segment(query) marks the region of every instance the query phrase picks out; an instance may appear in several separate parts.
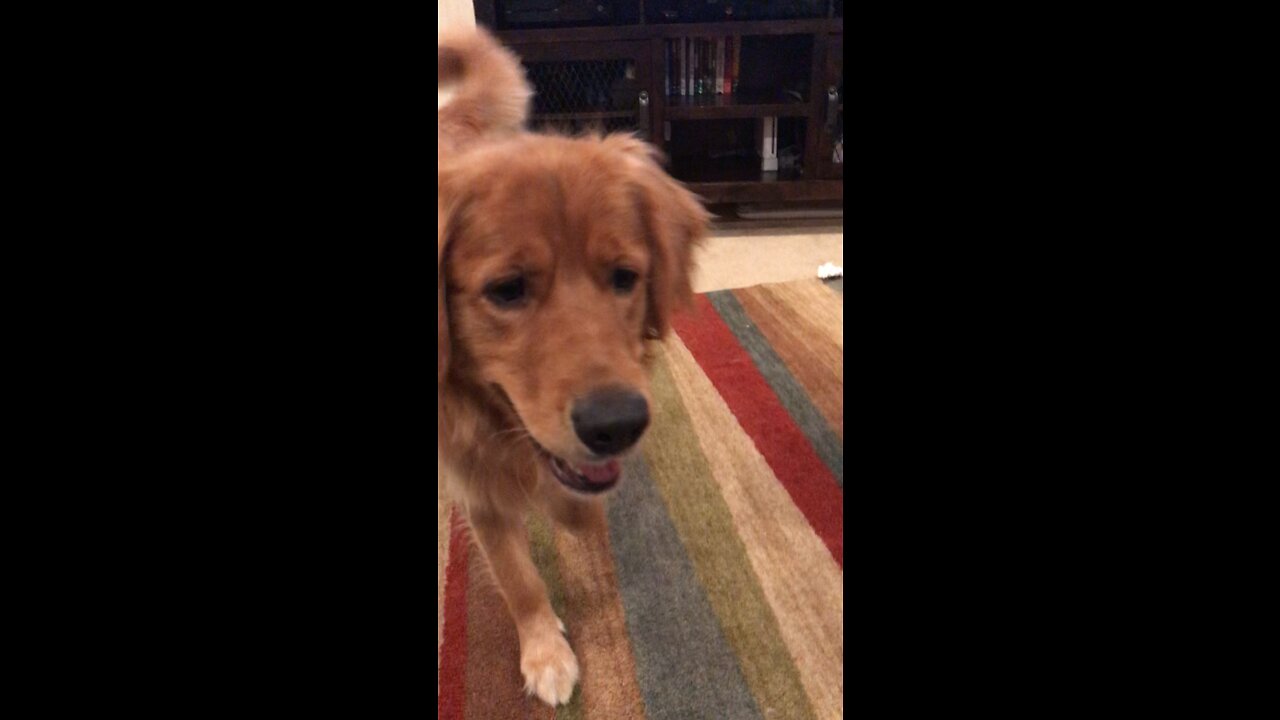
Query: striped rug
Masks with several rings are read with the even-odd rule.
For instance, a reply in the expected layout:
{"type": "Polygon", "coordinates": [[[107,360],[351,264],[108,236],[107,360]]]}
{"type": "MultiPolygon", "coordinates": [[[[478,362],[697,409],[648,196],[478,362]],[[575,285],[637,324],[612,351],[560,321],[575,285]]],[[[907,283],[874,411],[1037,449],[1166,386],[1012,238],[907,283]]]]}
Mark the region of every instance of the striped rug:
{"type": "Polygon", "coordinates": [[[530,524],[533,553],[581,663],[582,680],[571,704],[554,710],[524,696],[518,665],[518,641],[511,620],[458,516],[438,500],[438,505],[438,646],[438,711],[441,719],[504,720],[508,718],[724,720],[843,718],[843,432],[843,284],[824,285],[816,280],[699,295],[695,312],[677,318],[674,334],[658,354],[654,375],[655,421],[640,453],[629,464],[624,482],[608,504],[609,528],[596,537],[574,537],[535,517],[530,524]]]}

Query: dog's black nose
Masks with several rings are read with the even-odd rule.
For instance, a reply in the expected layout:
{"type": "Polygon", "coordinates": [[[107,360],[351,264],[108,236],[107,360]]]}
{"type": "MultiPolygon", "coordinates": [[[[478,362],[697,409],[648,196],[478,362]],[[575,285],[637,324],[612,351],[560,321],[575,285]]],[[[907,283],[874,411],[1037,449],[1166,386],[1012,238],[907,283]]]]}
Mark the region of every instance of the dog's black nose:
{"type": "Polygon", "coordinates": [[[613,456],[626,450],[637,442],[649,425],[649,410],[647,402],[643,396],[626,390],[610,389],[593,393],[577,401],[573,406],[571,417],[575,432],[584,444],[594,453],[600,456],[613,456]]]}

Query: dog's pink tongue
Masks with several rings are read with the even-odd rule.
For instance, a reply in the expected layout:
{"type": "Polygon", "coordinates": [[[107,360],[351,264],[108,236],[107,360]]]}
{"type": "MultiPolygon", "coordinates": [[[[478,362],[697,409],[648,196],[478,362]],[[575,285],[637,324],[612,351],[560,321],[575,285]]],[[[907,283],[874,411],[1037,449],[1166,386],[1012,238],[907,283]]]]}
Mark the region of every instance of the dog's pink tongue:
{"type": "Polygon", "coordinates": [[[616,480],[620,473],[620,463],[616,460],[612,460],[602,465],[584,465],[578,468],[581,473],[590,482],[594,484],[607,484],[616,480]]]}

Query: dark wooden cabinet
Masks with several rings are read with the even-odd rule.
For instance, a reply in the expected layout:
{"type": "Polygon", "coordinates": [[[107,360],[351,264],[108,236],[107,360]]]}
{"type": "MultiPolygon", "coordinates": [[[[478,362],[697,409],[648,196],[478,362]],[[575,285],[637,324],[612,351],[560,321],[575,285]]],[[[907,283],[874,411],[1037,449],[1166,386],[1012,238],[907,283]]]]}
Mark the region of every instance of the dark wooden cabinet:
{"type": "Polygon", "coordinates": [[[532,125],[575,131],[590,129],[634,132],[663,149],[670,161],[670,172],[711,204],[843,200],[843,7],[835,3],[798,1],[778,4],[792,19],[744,20],[739,17],[769,3],[739,3],[738,15],[729,20],[733,2],[669,3],[639,1],[634,9],[599,14],[600,20],[579,22],[573,27],[504,27],[504,17],[516,17],[497,0],[476,1],[477,17],[520,55],[536,90],[532,125]],[[741,53],[738,88],[731,94],[682,95],[668,92],[669,43],[683,38],[716,39],[732,38],[741,53]],[[759,156],[762,129],[775,128],[780,167],[768,170],[759,156]],[[680,22],[681,18],[717,17],[718,21],[680,22]]]}

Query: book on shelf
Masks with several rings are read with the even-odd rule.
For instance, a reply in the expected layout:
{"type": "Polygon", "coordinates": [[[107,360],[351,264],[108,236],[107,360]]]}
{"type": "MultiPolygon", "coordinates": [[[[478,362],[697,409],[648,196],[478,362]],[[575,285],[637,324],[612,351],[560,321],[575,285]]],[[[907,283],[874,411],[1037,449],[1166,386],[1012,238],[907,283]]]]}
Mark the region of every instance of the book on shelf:
{"type": "Polygon", "coordinates": [[[706,38],[704,41],[704,49],[706,53],[706,61],[704,64],[704,95],[715,95],[714,77],[715,57],[715,43],[713,38],[706,38]]]}
{"type": "Polygon", "coordinates": [[[697,61],[697,46],[694,38],[691,37],[686,39],[686,44],[688,48],[688,55],[685,70],[688,85],[687,90],[687,96],[695,96],[697,93],[697,86],[695,69],[697,61]]]}
{"type": "Polygon", "coordinates": [[[737,37],[734,46],[734,51],[732,67],[732,77],[733,83],[732,92],[737,93],[740,88],[740,59],[742,47],[742,37],[737,37]]]}
{"type": "Polygon", "coordinates": [[[708,38],[704,38],[703,43],[704,56],[703,71],[703,95],[714,95],[713,77],[714,55],[714,44],[712,40],[708,38]]]}
{"type": "Polygon", "coordinates": [[[707,80],[705,84],[707,95],[716,95],[716,41],[711,36],[702,42],[707,49],[707,64],[704,69],[707,70],[707,80]]]}
{"type": "Polygon", "coordinates": [[[693,38],[691,42],[691,46],[694,50],[694,58],[691,69],[693,78],[693,87],[691,93],[692,96],[700,96],[702,93],[701,63],[704,56],[702,52],[701,41],[697,38],[693,38]]]}
{"type": "Polygon", "coordinates": [[[696,41],[697,50],[696,83],[697,96],[703,95],[705,91],[705,66],[706,58],[705,43],[700,37],[696,41]]]}
{"type": "Polygon", "coordinates": [[[716,38],[715,88],[717,96],[725,93],[724,75],[725,59],[725,38],[716,38]]]}
{"type": "Polygon", "coordinates": [[[708,95],[713,94],[713,89],[710,84],[711,80],[711,67],[714,61],[712,44],[706,37],[701,40],[701,65],[702,95],[708,95]]]}
{"type": "Polygon", "coordinates": [[[696,96],[701,94],[701,80],[699,74],[701,60],[702,56],[700,44],[696,38],[692,38],[690,43],[693,53],[693,57],[690,70],[691,78],[691,83],[690,96],[696,96]]]}
{"type": "Polygon", "coordinates": [[[726,57],[725,80],[725,92],[732,95],[734,91],[734,53],[737,45],[736,38],[732,36],[726,39],[726,57]]]}
{"type": "Polygon", "coordinates": [[[673,64],[672,51],[672,41],[668,39],[664,41],[664,50],[663,54],[664,62],[664,84],[666,95],[669,96],[676,94],[675,90],[672,86],[672,81],[675,77],[672,73],[673,64]]]}
{"type": "Polygon", "coordinates": [[[715,38],[687,37],[668,39],[665,46],[666,72],[664,76],[664,90],[668,96],[693,97],[735,94],[740,88],[740,71],[742,39],[739,35],[715,38]]]}
{"type": "Polygon", "coordinates": [[[687,74],[685,70],[688,62],[688,48],[686,40],[682,37],[677,40],[679,51],[679,64],[677,71],[680,83],[680,96],[688,96],[688,83],[687,74]]]}
{"type": "Polygon", "coordinates": [[[689,38],[690,55],[689,68],[688,70],[690,86],[689,91],[689,96],[695,96],[699,94],[699,83],[696,70],[698,66],[698,44],[695,38],[689,38]]]}
{"type": "Polygon", "coordinates": [[[718,56],[718,44],[716,38],[708,38],[707,42],[709,55],[708,72],[708,84],[707,95],[714,95],[718,94],[719,88],[716,82],[717,68],[719,67],[718,56]]]}

